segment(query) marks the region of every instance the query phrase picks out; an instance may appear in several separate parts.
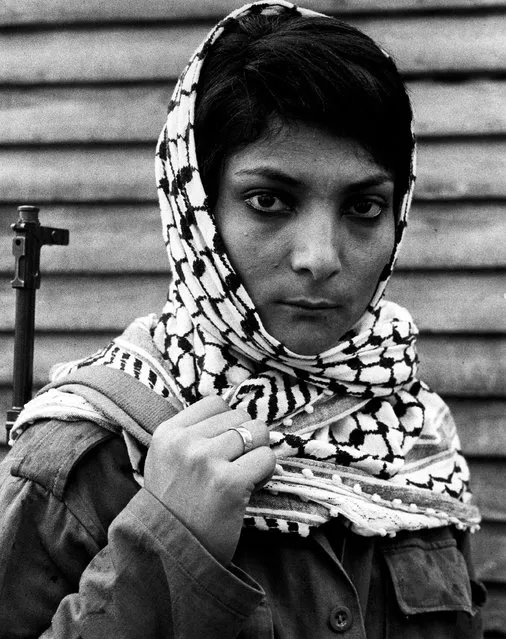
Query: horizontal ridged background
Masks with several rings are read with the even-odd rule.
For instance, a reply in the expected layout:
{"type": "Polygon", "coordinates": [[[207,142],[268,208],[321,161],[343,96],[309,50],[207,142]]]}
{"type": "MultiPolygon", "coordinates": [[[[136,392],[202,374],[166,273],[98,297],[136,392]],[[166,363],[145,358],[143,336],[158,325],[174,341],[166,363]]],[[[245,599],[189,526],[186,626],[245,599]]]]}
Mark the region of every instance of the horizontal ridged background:
{"type": "MultiPolygon", "coordinates": [[[[34,386],[44,385],[50,365],[89,353],[123,328],[133,317],[161,309],[169,279],[159,225],[153,170],[154,145],[174,82],[192,51],[217,18],[242,5],[242,1],[116,0],[4,0],[0,8],[0,363],[0,409],[3,415],[10,401],[14,296],[9,284],[13,266],[9,225],[16,220],[15,206],[28,202],[42,205],[41,223],[70,229],[70,247],[44,247],[42,254],[43,283],[38,296],[34,386]]],[[[417,189],[408,234],[388,296],[410,308],[419,326],[423,377],[450,403],[461,431],[462,446],[471,463],[475,495],[484,515],[483,531],[473,539],[478,573],[490,589],[485,618],[487,637],[506,636],[506,422],[506,314],[505,310],[506,234],[506,3],[486,0],[313,0],[304,5],[336,15],[363,29],[395,56],[413,99],[420,147],[417,189]]]]}

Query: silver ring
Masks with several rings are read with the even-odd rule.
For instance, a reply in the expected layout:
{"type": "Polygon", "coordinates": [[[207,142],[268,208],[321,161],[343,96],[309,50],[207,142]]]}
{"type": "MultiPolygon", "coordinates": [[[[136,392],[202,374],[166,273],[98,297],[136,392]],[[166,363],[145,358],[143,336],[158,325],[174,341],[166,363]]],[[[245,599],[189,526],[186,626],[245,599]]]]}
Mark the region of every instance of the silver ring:
{"type": "Polygon", "coordinates": [[[253,449],[253,438],[252,434],[249,429],[244,427],[240,426],[238,427],[232,427],[227,430],[233,430],[237,432],[240,436],[242,440],[243,444],[243,454],[247,453],[253,449]]]}

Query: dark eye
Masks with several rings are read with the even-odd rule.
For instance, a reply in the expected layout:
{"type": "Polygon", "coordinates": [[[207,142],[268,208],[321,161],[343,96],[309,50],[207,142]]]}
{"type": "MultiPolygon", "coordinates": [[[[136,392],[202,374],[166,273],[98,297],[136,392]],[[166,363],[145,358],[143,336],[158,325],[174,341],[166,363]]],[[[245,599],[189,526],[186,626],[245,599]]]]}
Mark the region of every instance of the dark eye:
{"type": "Polygon", "coordinates": [[[386,207],[385,203],[370,199],[359,199],[361,200],[356,200],[350,203],[345,209],[346,214],[369,219],[375,218],[381,215],[381,214],[386,207]]]}
{"type": "Polygon", "coordinates": [[[260,193],[249,197],[245,199],[246,204],[247,204],[254,209],[263,212],[280,212],[289,209],[289,206],[278,197],[271,193],[260,193]]]}

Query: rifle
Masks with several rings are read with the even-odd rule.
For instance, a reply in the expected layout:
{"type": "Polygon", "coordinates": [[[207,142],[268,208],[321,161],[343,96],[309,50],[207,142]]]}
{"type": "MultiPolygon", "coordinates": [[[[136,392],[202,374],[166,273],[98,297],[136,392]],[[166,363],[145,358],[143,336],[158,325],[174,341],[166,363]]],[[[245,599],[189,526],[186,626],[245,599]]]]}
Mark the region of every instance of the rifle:
{"type": "Polygon", "coordinates": [[[40,288],[40,250],[43,245],[67,245],[69,241],[69,230],[41,226],[38,217],[40,208],[26,205],[18,207],[19,218],[11,227],[15,233],[12,250],[15,258],[15,266],[14,279],[10,282],[16,292],[15,327],[12,408],[7,411],[6,429],[8,438],[11,429],[25,403],[32,397],[35,312],[35,297],[36,289],[40,288]]]}

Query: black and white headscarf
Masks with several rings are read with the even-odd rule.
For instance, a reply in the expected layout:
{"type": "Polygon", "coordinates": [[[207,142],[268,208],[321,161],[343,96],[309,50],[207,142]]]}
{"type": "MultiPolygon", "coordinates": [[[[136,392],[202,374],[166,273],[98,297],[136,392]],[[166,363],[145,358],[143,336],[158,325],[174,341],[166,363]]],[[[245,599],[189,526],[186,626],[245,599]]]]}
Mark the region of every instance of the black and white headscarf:
{"type": "MultiPolygon", "coordinates": [[[[377,444],[364,442],[359,456],[364,467],[364,451],[368,450],[366,467],[386,477],[393,474],[422,427],[423,409],[409,391],[415,380],[416,366],[415,336],[416,329],[408,312],[396,305],[380,301],[393,266],[405,226],[414,180],[412,175],[397,218],[396,244],[388,266],[383,272],[368,310],[348,339],[321,355],[303,356],[290,352],[265,330],[254,305],[224,250],[199,174],[193,130],[195,104],[200,71],[207,52],[231,22],[248,12],[295,12],[304,15],[313,13],[285,3],[257,3],[233,13],[215,28],[195,53],[181,77],[171,100],[166,124],[159,138],[156,160],[156,172],[164,235],[174,278],[167,303],[153,333],[156,345],[167,361],[181,400],[188,405],[208,394],[219,394],[227,398],[231,406],[244,408],[250,415],[264,419],[270,424],[289,423],[300,410],[312,406],[329,393],[356,397],[358,401],[375,398],[389,427],[385,437],[392,437],[394,429],[402,433],[402,444],[392,446],[392,456],[379,462],[375,460],[377,444]]],[[[339,458],[339,451],[329,441],[325,457],[339,458]]]]}
{"type": "Polygon", "coordinates": [[[232,406],[264,420],[271,427],[271,444],[281,463],[271,484],[249,504],[247,523],[261,527],[303,531],[336,515],[345,515],[362,534],[394,533],[400,529],[438,526],[450,522],[463,527],[475,527],[480,518],[476,510],[469,506],[468,471],[449,412],[443,401],[416,378],[417,358],[415,343],[417,330],[408,311],[382,298],[400,247],[414,186],[414,143],[409,184],[396,219],[395,246],[388,265],[384,269],[369,306],[362,318],[334,348],[313,357],[292,353],[266,331],[250,297],[225,252],[199,175],[193,126],[200,71],[206,54],[230,23],[247,14],[288,12],[303,15],[321,15],[280,0],[250,4],[230,14],[211,31],[182,72],[170,103],[166,124],[159,138],[156,156],[156,174],[164,235],[173,276],[168,299],[161,315],[137,322],[122,336],[93,356],[60,368],[57,377],[82,366],[105,365],[123,369],[164,397],[175,396],[184,407],[208,395],[219,394],[232,406]]]}

